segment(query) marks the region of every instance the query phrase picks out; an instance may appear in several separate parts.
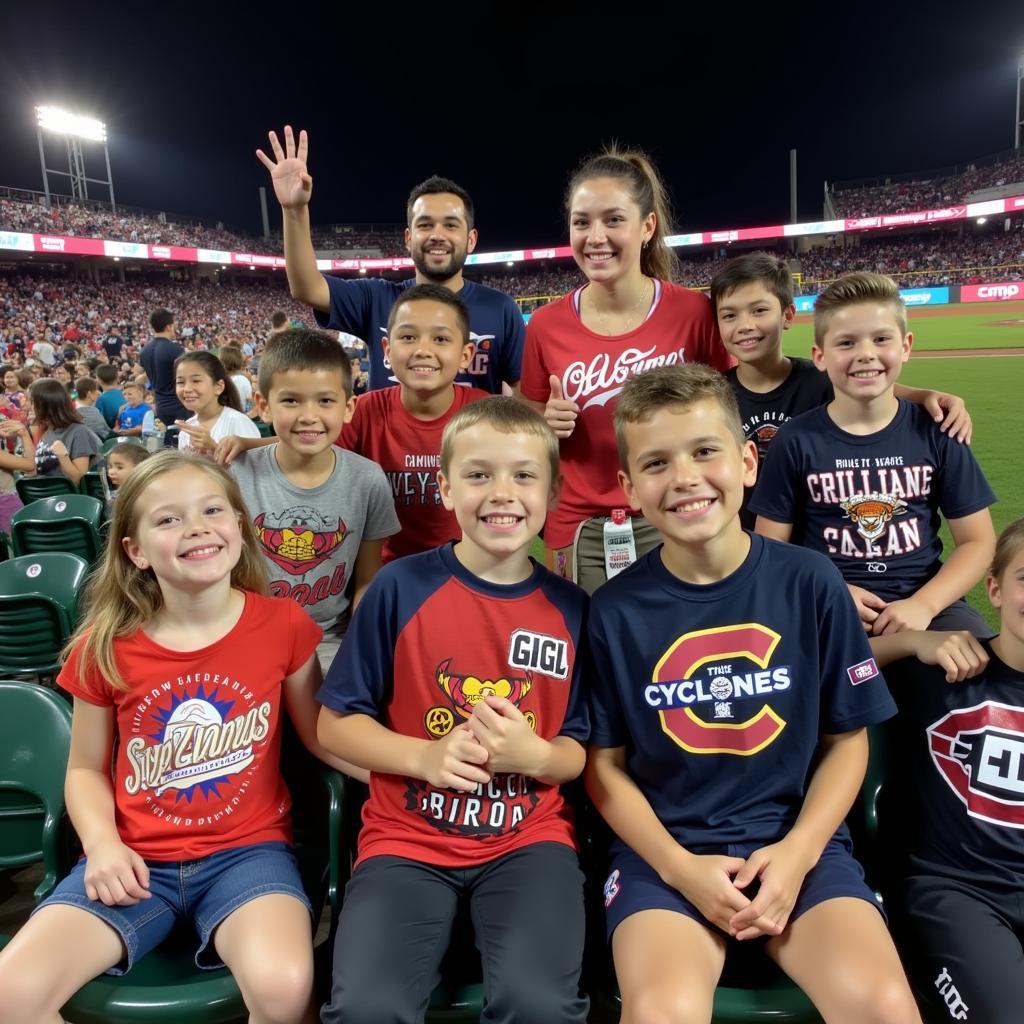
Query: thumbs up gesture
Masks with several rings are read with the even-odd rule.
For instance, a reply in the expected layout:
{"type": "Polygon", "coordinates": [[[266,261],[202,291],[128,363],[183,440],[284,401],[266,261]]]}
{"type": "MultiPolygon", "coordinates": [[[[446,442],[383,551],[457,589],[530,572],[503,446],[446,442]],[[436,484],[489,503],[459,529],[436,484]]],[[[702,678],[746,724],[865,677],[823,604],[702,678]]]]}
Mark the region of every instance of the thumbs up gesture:
{"type": "Polygon", "coordinates": [[[562,384],[559,377],[552,374],[549,379],[551,390],[549,399],[544,410],[544,418],[557,436],[561,439],[570,437],[574,430],[579,412],[579,408],[576,403],[565,399],[562,384]]]}

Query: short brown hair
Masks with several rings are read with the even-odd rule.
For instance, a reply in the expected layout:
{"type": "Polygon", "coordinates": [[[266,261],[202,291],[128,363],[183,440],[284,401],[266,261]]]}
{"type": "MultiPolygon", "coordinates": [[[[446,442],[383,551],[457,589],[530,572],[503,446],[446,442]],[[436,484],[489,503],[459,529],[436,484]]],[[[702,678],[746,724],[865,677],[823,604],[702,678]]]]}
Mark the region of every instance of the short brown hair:
{"type": "Polygon", "coordinates": [[[142,445],[131,440],[124,440],[112,447],[103,458],[106,463],[114,455],[124,458],[134,466],[138,466],[141,462],[150,457],[152,453],[142,445]]]}
{"type": "Polygon", "coordinates": [[[339,372],[346,396],[350,398],[352,394],[351,367],[349,359],[340,343],[324,331],[302,328],[292,328],[280,332],[268,341],[259,362],[258,387],[264,399],[268,398],[275,374],[290,369],[310,371],[326,370],[339,372]]]}
{"type": "Polygon", "coordinates": [[[851,305],[870,302],[887,304],[891,306],[902,338],[907,332],[907,314],[898,286],[891,277],[871,272],[853,272],[842,276],[827,287],[817,299],[814,308],[814,343],[820,350],[823,346],[823,339],[832,315],[839,310],[851,305]]]}
{"type": "Polygon", "coordinates": [[[503,434],[525,434],[538,437],[544,440],[553,481],[559,476],[559,441],[551,428],[540,414],[523,402],[507,396],[492,396],[472,403],[464,407],[452,417],[443,432],[440,456],[440,469],[445,475],[449,474],[456,439],[463,432],[483,422],[503,434]]]}
{"type": "Polygon", "coordinates": [[[454,311],[457,324],[462,335],[463,347],[471,342],[469,311],[465,303],[456,293],[441,285],[426,283],[412,286],[402,291],[393,303],[389,313],[387,328],[389,340],[396,320],[398,311],[403,304],[421,301],[432,301],[451,307],[454,311]]]}
{"type": "Polygon", "coordinates": [[[709,289],[713,308],[717,314],[719,302],[738,288],[750,284],[761,284],[778,300],[783,311],[793,304],[791,272],[787,263],[780,257],[764,252],[740,255],[730,260],[714,276],[709,289]]]}
{"type": "Polygon", "coordinates": [[[687,408],[701,401],[712,401],[720,407],[728,429],[741,448],[746,441],[735,393],[723,375],[705,365],[696,363],[659,367],[640,374],[627,381],[619,398],[614,413],[614,425],[621,469],[628,473],[628,449],[625,432],[626,424],[642,422],[663,408],[687,408]]]}
{"type": "Polygon", "coordinates": [[[98,391],[98,384],[96,380],[88,377],[83,377],[75,381],[75,389],[80,399],[87,397],[91,394],[98,391]]]}
{"type": "Polygon", "coordinates": [[[997,541],[989,575],[998,581],[1007,568],[1010,562],[1024,546],[1024,516],[1012,522],[1001,532],[997,541]]]}

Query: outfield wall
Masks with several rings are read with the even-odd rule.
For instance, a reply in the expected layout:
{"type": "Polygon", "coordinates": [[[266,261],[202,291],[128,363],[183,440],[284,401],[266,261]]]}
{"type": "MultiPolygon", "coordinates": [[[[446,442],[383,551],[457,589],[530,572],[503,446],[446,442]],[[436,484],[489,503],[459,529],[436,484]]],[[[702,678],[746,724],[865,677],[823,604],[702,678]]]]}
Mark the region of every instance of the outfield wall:
{"type": "MultiPolygon", "coordinates": [[[[900,294],[909,309],[923,306],[1008,301],[1016,301],[1024,299],[1024,281],[1015,281],[923,288],[901,289],[900,294]]],[[[818,295],[802,295],[795,298],[796,313],[812,313],[818,295]]]]}

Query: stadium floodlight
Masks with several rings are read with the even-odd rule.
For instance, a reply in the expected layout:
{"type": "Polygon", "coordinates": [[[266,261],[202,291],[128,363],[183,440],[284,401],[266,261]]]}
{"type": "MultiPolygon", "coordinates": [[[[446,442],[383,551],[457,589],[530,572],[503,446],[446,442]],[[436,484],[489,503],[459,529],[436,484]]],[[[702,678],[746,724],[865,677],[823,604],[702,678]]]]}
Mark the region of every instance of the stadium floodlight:
{"type": "Polygon", "coordinates": [[[111,210],[116,210],[110,165],[106,126],[103,122],[95,118],[76,114],[52,105],[43,104],[35,107],[37,135],[46,201],[49,207],[51,200],[48,176],[54,174],[69,177],[73,199],[89,200],[87,186],[89,182],[108,186],[111,210]],[[65,144],[68,162],[68,171],[47,168],[43,137],[44,132],[61,137],[65,144]],[[87,177],[82,146],[83,142],[103,145],[106,169],[106,180],[87,177]]]}
{"type": "Polygon", "coordinates": [[[106,142],[107,137],[105,124],[97,119],[74,114],[52,106],[36,106],[37,125],[40,129],[57,134],[73,136],[95,142],[106,142]]]}

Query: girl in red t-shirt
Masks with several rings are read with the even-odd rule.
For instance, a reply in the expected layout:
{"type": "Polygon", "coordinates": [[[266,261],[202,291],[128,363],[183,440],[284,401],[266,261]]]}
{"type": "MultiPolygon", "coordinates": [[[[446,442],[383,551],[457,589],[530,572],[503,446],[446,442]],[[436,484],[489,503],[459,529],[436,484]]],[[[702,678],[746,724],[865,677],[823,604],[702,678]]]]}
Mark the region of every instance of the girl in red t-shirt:
{"type": "MultiPolygon", "coordinates": [[[[560,438],[564,481],[558,507],[548,520],[545,536],[551,566],[591,592],[606,578],[602,531],[613,508],[627,505],[617,479],[618,458],[612,419],[616,399],[628,377],[654,366],[699,361],[725,371],[731,362],[722,346],[708,298],[670,282],[676,258],[665,240],[671,231],[666,193],[654,167],[642,153],[610,151],[587,160],[571,178],[566,197],[573,256],[589,283],[535,313],[528,324],[520,387],[523,396],[537,407],[560,438]]],[[[656,532],[638,515],[632,521],[637,556],[660,542],[656,532]]]]}
{"type": "Polygon", "coordinates": [[[73,638],[58,683],[75,697],[70,751],[65,788],[68,811],[86,854],[0,955],[0,1000],[6,1022],[58,1021],[60,1008],[82,985],[101,972],[123,973],[186,918],[199,932],[198,966],[229,966],[254,1020],[312,1022],[313,959],[310,910],[290,847],[289,796],[279,774],[282,701],[307,748],[344,771],[348,767],[317,744],[315,692],[321,679],[316,647],[322,631],[294,601],[268,597],[260,549],[235,481],[218,466],[198,457],[166,451],[142,463],[119,491],[104,561],[89,587],[87,619],[73,638]]]}

